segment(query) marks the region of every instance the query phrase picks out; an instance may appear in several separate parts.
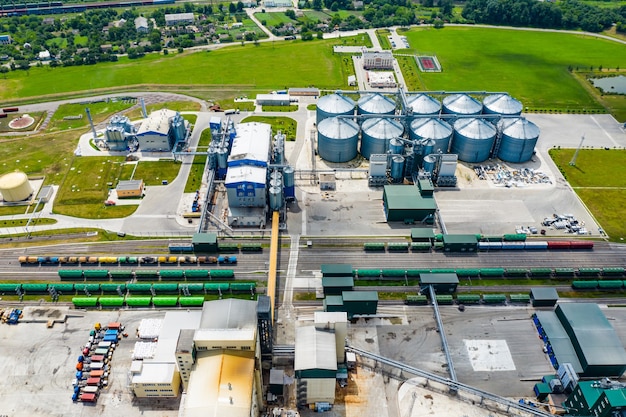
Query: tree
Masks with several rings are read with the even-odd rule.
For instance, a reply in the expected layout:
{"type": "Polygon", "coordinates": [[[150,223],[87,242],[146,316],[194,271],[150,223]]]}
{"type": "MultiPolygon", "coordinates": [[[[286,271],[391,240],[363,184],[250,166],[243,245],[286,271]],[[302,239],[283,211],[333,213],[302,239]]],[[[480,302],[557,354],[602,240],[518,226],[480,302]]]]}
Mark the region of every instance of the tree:
{"type": "Polygon", "coordinates": [[[236,13],[237,9],[236,10],[236,5],[233,3],[229,3],[229,13],[232,14],[236,13]]]}
{"type": "Polygon", "coordinates": [[[315,10],[320,10],[324,7],[323,6],[322,0],[313,0],[312,8],[315,10]]]}
{"type": "Polygon", "coordinates": [[[238,1],[236,5],[236,9],[238,13],[243,12],[244,7],[244,3],[243,5],[242,1],[238,1]]]}
{"type": "Polygon", "coordinates": [[[296,20],[296,15],[294,10],[293,9],[289,9],[284,12],[284,13],[286,16],[293,20],[296,20]]]}

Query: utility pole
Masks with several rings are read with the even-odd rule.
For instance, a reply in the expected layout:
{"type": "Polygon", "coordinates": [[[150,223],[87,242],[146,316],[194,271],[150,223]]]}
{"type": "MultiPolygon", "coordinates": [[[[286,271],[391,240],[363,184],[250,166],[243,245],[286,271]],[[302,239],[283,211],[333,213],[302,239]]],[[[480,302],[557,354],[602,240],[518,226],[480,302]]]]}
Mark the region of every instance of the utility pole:
{"type": "Polygon", "coordinates": [[[585,139],[585,138],[584,134],[583,134],[579,145],[574,154],[570,162],[569,163],[570,166],[576,166],[576,161],[580,150],[585,139]]]}

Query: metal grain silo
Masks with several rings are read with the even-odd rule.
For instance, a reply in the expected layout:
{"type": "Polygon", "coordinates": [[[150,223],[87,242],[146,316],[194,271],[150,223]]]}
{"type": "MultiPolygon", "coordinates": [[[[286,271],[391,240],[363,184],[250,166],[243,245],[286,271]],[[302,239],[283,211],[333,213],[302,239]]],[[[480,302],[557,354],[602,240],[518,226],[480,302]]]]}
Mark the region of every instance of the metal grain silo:
{"type": "Polygon", "coordinates": [[[368,118],[362,122],[361,150],[361,154],[369,160],[371,154],[381,154],[386,153],[389,148],[389,141],[394,138],[400,137],[403,133],[404,129],[403,125],[399,121],[389,118],[368,118]]]}
{"type": "Polygon", "coordinates": [[[428,153],[424,152],[424,156],[430,153],[447,153],[450,141],[453,131],[452,127],[444,120],[437,118],[419,118],[412,121],[410,125],[410,138],[415,141],[422,141],[432,139],[436,142],[433,147],[428,153]]]}
{"type": "Polygon", "coordinates": [[[3,174],[0,178],[0,193],[5,202],[18,202],[26,199],[34,192],[26,174],[19,171],[3,174]]]}
{"type": "Polygon", "coordinates": [[[318,125],[318,153],[322,159],[331,162],[346,162],[351,160],[356,157],[357,153],[359,126],[352,119],[332,117],[322,120],[318,125]]]}
{"type": "Polygon", "coordinates": [[[399,155],[397,155],[392,158],[391,165],[391,177],[393,182],[398,182],[402,181],[404,172],[404,168],[405,158],[399,155]]]}
{"type": "Polygon", "coordinates": [[[324,119],[342,115],[354,115],[355,103],[351,98],[342,95],[338,93],[321,96],[317,103],[316,118],[316,123],[318,124],[324,119]]]}
{"type": "Polygon", "coordinates": [[[389,141],[389,152],[392,154],[400,154],[400,155],[404,153],[404,143],[401,139],[397,138],[395,138],[389,141]]]}
{"type": "Polygon", "coordinates": [[[538,126],[524,118],[501,119],[499,126],[501,133],[501,137],[497,157],[504,161],[515,163],[525,162],[531,159],[540,133],[540,130],[538,126]]]}
{"type": "Polygon", "coordinates": [[[489,95],[483,99],[483,114],[494,114],[510,116],[520,115],[523,109],[522,103],[505,93],[501,93],[497,94],[489,95]]]}
{"type": "Polygon", "coordinates": [[[423,169],[424,171],[429,173],[432,175],[436,166],[437,160],[437,156],[433,155],[428,155],[424,157],[423,162],[423,169]]]}
{"type": "Polygon", "coordinates": [[[269,203],[270,209],[274,211],[278,211],[282,207],[283,199],[283,192],[282,188],[278,187],[269,187],[269,203]]]}
{"type": "Polygon", "coordinates": [[[447,114],[466,115],[479,115],[482,111],[482,103],[469,95],[462,93],[454,94],[448,96],[443,99],[443,112],[447,114]]]}
{"type": "Polygon", "coordinates": [[[412,111],[414,115],[436,115],[440,113],[442,106],[440,102],[432,96],[426,94],[420,93],[422,94],[411,95],[407,96],[407,105],[412,111]]]}
{"type": "Polygon", "coordinates": [[[482,119],[476,118],[463,118],[457,120],[454,124],[454,133],[452,142],[450,152],[458,155],[459,160],[472,163],[482,162],[488,159],[495,140],[496,130],[492,124],[482,119]]]}
{"type": "Polygon", "coordinates": [[[295,171],[292,166],[288,166],[283,169],[284,191],[284,195],[286,199],[295,199],[295,171]]]}
{"type": "Polygon", "coordinates": [[[364,94],[358,101],[357,106],[357,114],[361,115],[366,114],[377,114],[394,115],[396,106],[394,100],[379,93],[364,94]]]}

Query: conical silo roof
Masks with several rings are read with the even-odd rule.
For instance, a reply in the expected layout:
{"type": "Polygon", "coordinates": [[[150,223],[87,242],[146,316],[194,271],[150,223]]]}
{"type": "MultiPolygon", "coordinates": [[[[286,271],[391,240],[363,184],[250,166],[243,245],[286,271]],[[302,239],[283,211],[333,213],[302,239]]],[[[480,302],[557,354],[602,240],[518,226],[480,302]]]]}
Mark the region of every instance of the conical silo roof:
{"type": "Polygon", "coordinates": [[[372,114],[394,114],[396,105],[394,101],[390,98],[378,93],[374,93],[370,94],[366,94],[359,99],[357,104],[359,113],[372,114]]]}
{"type": "Polygon", "coordinates": [[[426,94],[418,94],[416,95],[412,95],[407,98],[407,104],[412,110],[414,114],[436,114],[440,112],[441,108],[441,104],[438,100],[433,97],[426,94]]]}
{"type": "Polygon", "coordinates": [[[454,129],[466,138],[473,139],[487,139],[493,137],[496,132],[495,127],[491,124],[482,119],[474,118],[464,118],[462,119],[458,119],[454,124],[454,129]]]}
{"type": "Polygon", "coordinates": [[[353,111],[355,105],[354,101],[350,98],[336,93],[323,96],[318,100],[317,104],[317,108],[327,113],[332,114],[342,114],[353,111]]]}
{"type": "Polygon", "coordinates": [[[413,137],[417,137],[425,139],[441,139],[450,137],[452,133],[452,127],[444,120],[437,118],[419,118],[421,119],[416,119],[411,122],[410,127],[413,137]]]}
{"type": "Polygon", "coordinates": [[[335,117],[324,119],[318,126],[318,133],[323,135],[328,138],[339,139],[351,138],[356,135],[358,135],[359,127],[357,123],[348,118],[341,118],[335,117]]]}
{"type": "Polygon", "coordinates": [[[482,103],[467,94],[461,93],[450,95],[444,98],[443,103],[443,107],[446,113],[466,115],[479,114],[482,112],[482,103]]]}
{"type": "Polygon", "coordinates": [[[512,138],[523,139],[534,139],[538,138],[540,134],[540,130],[538,126],[528,120],[524,118],[514,118],[510,119],[504,119],[500,122],[500,126],[502,130],[502,134],[508,136],[512,138]]]}
{"type": "Polygon", "coordinates": [[[483,99],[483,103],[486,113],[490,113],[506,115],[517,115],[521,114],[523,107],[522,103],[509,95],[504,93],[488,95],[483,99]]]}
{"type": "Polygon", "coordinates": [[[369,118],[362,122],[363,133],[376,138],[387,138],[389,139],[401,136],[404,130],[402,124],[394,119],[386,118],[369,118]]]}

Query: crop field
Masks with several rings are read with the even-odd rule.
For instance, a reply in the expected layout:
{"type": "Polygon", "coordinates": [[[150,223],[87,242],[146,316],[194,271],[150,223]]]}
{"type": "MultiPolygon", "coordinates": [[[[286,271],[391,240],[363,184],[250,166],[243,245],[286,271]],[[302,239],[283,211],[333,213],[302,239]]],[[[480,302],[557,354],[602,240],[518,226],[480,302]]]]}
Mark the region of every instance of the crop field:
{"type": "Polygon", "coordinates": [[[576,149],[551,149],[550,155],[572,187],[613,241],[622,242],[626,237],[626,224],[623,219],[624,211],[626,204],[626,156],[626,150],[581,149],[576,161],[576,166],[568,165],[576,149]]]}
{"type": "Polygon", "coordinates": [[[302,86],[313,85],[319,88],[334,89],[346,85],[347,75],[343,73],[339,56],[332,54],[332,44],[350,44],[350,37],[328,41],[259,43],[191,53],[163,55],[151,54],[136,60],[122,58],[116,63],[102,63],[92,66],[50,68],[46,66],[41,68],[32,68],[28,71],[11,71],[0,86],[0,102],[7,103],[16,99],[115,87],[151,84],[161,84],[183,86],[195,85],[204,86],[232,86],[233,91],[261,89],[271,90],[288,86],[302,86]],[[254,71],[247,65],[241,65],[245,62],[254,62],[254,71]],[[51,84],[50,79],[56,80],[51,84]]]}
{"type": "MultiPolygon", "coordinates": [[[[626,47],[622,44],[584,35],[513,30],[461,27],[446,27],[442,29],[411,29],[405,33],[415,53],[435,53],[443,69],[442,73],[422,73],[420,78],[427,90],[462,91],[506,91],[532,109],[603,109],[588,92],[582,87],[568,71],[568,67],[586,67],[602,65],[606,68],[626,67],[626,47]]],[[[416,86],[407,86],[411,91],[416,86]]]]}

